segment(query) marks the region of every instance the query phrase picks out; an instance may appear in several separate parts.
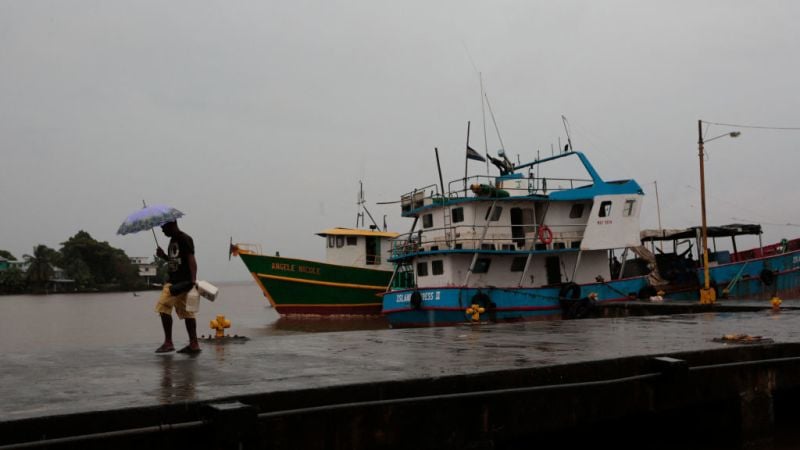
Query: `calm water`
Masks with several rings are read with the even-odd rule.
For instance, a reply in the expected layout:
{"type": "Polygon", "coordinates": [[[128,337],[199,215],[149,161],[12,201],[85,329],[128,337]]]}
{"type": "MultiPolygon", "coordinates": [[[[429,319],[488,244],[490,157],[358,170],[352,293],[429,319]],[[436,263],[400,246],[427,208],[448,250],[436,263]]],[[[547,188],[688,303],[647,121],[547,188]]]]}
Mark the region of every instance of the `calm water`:
{"type": "MultiPolygon", "coordinates": [[[[156,348],[163,338],[160,321],[153,309],[161,291],[113,293],[0,296],[0,353],[82,348],[88,349],[135,343],[152,343],[156,348]]],[[[384,318],[280,318],[270,305],[253,281],[236,283],[217,283],[220,291],[214,303],[201,298],[201,307],[197,317],[198,335],[210,335],[209,321],[220,314],[231,320],[232,326],[226,333],[254,337],[287,334],[389,328],[384,318]]],[[[182,321],[175,320],[173,327],[173,339],[177,346],[187,341],[187,335],[182,321]]]]}

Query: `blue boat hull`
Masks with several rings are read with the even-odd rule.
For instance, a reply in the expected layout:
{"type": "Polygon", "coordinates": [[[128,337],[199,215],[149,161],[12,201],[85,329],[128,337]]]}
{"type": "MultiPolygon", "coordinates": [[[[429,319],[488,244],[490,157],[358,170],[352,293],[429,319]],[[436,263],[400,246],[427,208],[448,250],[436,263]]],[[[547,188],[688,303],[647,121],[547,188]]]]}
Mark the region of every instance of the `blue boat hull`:
{"type": "MultiPolygon", "coordinates": [[[[471,320],[465,311],[477,301],[487,310],[479,316],[481,321],[503,322],[527,320],[561,316],[562,307],[559,301],[560,287],[525,288],[480,288],[439,287],[394,291],[384,294],[383,301],[383,312],[393,327],[419,327],[452,325],[467,322],[471,320]],[[417,307],[413,307],[412,296],[415,292],[419,292],[421,299],[417,307]]],[[[603,283],[594,283],[579,285],[580,291],[575,297],[585,298],[591,293],[596,293],[598,303],[630,300],[631,296],[636,297],[641,289],[647,285],[646,277],[636,277],[603,283]]]]}
{"type": "MultiPolygon", "coordinates": [[[[710,284],[717,289],[717,298],[725,297],[735,299],[769,299],[775,296],[782,298],[800,298],[800,251],[793,251],[787,253],[711,267],[709,271],[710,284]]],[[[697,286],[690,286],[685,288],[672,291],[667,290],[665,298],[676,300],[698,300],[697,286]]],[[[704,284],[704,270],[700,267],[697,271],[697,278],[700,285],[704,284]]]]}

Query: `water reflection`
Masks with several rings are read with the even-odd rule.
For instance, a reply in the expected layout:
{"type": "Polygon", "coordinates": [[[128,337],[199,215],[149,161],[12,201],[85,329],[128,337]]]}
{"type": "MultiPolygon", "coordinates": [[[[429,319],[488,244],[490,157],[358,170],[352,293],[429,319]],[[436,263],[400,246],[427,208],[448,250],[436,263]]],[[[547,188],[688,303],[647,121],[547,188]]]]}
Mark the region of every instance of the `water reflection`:
{"type": "Polygon", "coordinates": [[[162,369],[162,376],[158,398],[161,404],[165,404],[174,403],[178,401],[190,401],[196,399],[195,380],[196,360],[192,357],[185,357],[184,355],[166,354],[158,356],[162,369]]]}
{"type": "Polygon", "coordinates": [[[269,325],[269,329],[286,332],[328,332],[345,331],[389,329],[389,322],[385,317],[379,316],[369,316],[365,317],[355,316],[329,317],[312,316],[282,316],[269,325]]]}

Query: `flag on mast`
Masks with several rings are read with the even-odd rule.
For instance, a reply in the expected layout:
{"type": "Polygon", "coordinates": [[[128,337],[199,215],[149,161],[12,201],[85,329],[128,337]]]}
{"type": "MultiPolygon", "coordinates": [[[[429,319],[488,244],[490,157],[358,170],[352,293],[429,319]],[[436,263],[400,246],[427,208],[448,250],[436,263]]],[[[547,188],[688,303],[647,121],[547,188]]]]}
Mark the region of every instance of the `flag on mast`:
{"type": "Polygon", "coordinates": [[[466,153],[466,157],[469,159],[477,160],[478,161],[485,162],[486,160],[482,155],[468,145],[467,146],[466,153]]]}

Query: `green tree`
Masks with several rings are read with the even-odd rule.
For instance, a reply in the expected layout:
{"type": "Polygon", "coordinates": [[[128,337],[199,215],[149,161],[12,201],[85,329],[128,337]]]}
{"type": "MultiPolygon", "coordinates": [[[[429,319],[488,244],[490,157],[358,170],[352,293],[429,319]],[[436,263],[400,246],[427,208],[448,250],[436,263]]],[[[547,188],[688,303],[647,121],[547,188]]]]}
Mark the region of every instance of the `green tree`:
{"type": "Polygon", "coordinates": [[[85,289],[93,285],[93,279],[91,271],[88,265],[80,258],[68,259],[64,258],[64,267],[63,267],[69,278],[74,279],[76,288],[81,289],[85,289]]]}
{"type": "Polygon", "coordinates": [[[23,258],[29,266],[27,272],[27,281],[35,288],[44,290],[47,282],[51,279],[54,273],[52,266],[55,250],[40,244],[33,248],[33,255],[24,254],[23,258]]]}
{"type": "Polygon", "coordinates": [[[0,257],[4,258],[7,260],[12,261],[16,261],[17,259],[8,251],[0,249],[0,257]]]}
{"type": "Polygon", "coordinates": [[[87,287],[106,285],[117,285],[124,289],[132,289],[138,287],[139,280],[137,267],[131,263],[129,258],[123,250],[112,247],[106,242],[98,242],[88,233],[81,230],[62,244],[61,255],[66,264],[65,269],[69,275],[77,281],[79,277],[85,281],[87,287]],[[87,268],[90,275],[88,279],[85,275],[87,268]],[[83,262],[82,263],[72,262],[79,260],[83,262]]]}
{"type": "Polygon", "coordinates": [[[4,271],[0,272],[0,293],[9,294],[16,294],[24,292],[27,287],[27,285],[24,272],[17,267],[12,267],[4,271]]]}

